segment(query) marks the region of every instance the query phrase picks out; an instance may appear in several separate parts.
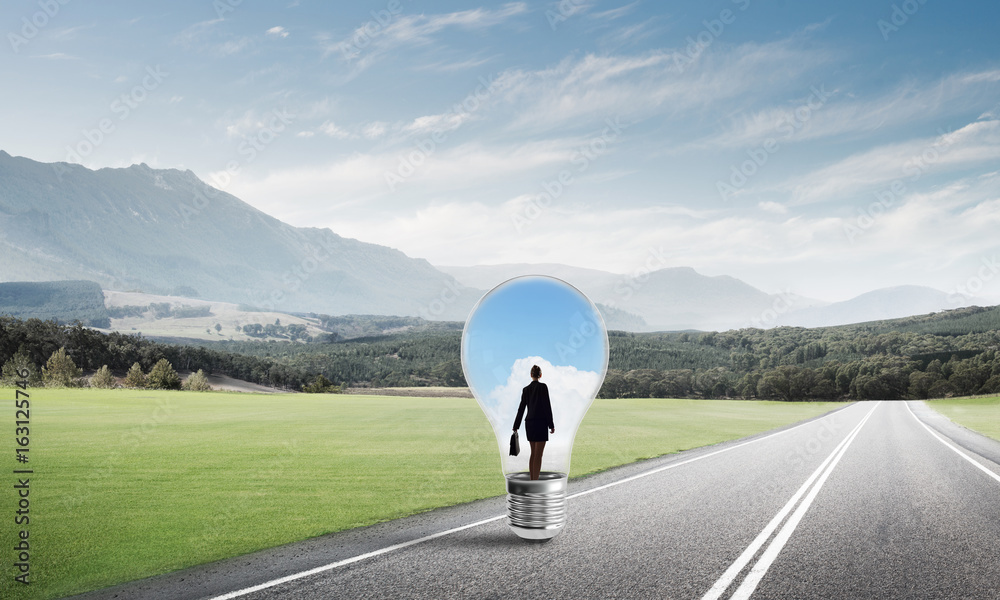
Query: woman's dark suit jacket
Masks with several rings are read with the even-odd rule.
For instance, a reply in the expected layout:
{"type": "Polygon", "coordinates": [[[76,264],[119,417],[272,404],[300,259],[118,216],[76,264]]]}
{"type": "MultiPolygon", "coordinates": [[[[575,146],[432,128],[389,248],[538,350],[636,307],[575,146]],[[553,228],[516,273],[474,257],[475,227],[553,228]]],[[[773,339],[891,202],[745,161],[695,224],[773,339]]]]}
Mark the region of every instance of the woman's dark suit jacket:
{"type": "Polygon", "coordinates": [[[553,418],[549,396],[546,384],[533,380],[529,385],[523,388],[521,400],[514,425],[515,430],[519,429],[526,408],[527,411],[526,419],[537,420],[546,423],[549,429],[554,429],[553,418]]]}

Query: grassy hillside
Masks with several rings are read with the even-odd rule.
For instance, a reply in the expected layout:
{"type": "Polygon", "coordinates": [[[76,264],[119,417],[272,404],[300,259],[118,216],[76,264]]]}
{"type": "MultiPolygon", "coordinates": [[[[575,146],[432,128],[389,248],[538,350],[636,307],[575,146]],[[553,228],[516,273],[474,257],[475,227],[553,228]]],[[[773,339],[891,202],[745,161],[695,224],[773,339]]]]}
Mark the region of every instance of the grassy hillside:
{"type": "Polygon", "coordinates": [[[245,341],[253,339],[289,339],[286,334],[290,325],[299,326],[293,331],[300,331],[303,336],[321,336],[329,333],[316,318],[311,319],[280,312],[247,310],[239,304],[132,292],[105,291],[104,295],[111,316],[110,329],[128,333],[136,333],[159,339],[165,338],[207,341],[230,340],[245,341]],[[276,322],[282,326],[281,332],[274,330],[272,336],[264,333],[263,328],[276,322]],[[245,326],[261,325],[260,335],[254,336],[245,326]]]}
{"type": "Polygon", "coordinates": [[[446,330],[461,331],[461,322],[430,321],[417,317],[407,317],[372,315],[345,315],[335,316],[313,313],[289,313],[265,310],[246,305],[173,296],[165,296],[136,292],[104,291],[105,299],[111,319],[111,329],[128,333],[138,333],[151,338],[189,343],[223,341],[330,341],[404,333],[417,334],[422,332],[446,330]]]}
{"type": "MultiPolygon", "coordinates": [[[[35,389],[31,391],[32,449],[31,535],[33,552],[31,598],[53,598],[340,530],[391,519],[437,507],[505,493],[495,439],[489,425],[474,400],[301,394],[284,396],[217,393],[35,389]]],[[[595,402],[576,437],[573,476],[648,457],[745,436],[822,414],[832,405],[645,399],[595,402]]],[[[12,597],[11,565],[5,562],[0,597],[12,597]]],[[[5,485],[0,500],[5,507],[15,504],[13,487],[5,485]]],[[[3,459],[7,469],[14,466],[13,451],[3,459]]],[[[3,544],[11,542],[5,525],[3,544]]]]}

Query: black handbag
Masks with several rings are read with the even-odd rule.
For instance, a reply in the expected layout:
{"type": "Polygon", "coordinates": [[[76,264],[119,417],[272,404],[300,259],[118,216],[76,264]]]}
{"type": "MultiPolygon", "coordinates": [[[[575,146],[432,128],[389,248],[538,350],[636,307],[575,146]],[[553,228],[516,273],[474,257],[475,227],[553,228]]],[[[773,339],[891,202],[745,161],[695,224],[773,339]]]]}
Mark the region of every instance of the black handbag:
{"type": "Polygon", "coordinates": [[[510,456],[517,456],[520,450],[519,445],[519,441],[518,432],[514,431],[510,439],[510,456]]]}

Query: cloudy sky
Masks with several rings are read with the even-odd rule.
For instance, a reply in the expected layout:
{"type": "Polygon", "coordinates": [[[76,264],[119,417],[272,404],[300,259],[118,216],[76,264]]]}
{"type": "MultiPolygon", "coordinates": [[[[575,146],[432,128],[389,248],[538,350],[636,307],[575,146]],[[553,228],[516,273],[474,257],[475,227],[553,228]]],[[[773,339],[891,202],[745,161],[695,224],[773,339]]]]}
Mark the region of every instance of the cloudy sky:
{"type": "Polygon", "coordinates": [[[190,169],[205,180],[294,225],[328,227],[340,234],[393,247],[440,265],[556,262],[629,274],[656,259],[663,266],[690,266],[705,274],[735,276],[770,292],[788,291],[833,301],[879,287],[914,283],[984,297],[1000,297],[1000,35],[1000,7],[993,1],[855,0],[819,3],[782,0],[496,2],[483,4],[405,0],[362,2],[200,0],[157,2],[16,1],[0,7],[3,41],[0,150],[46,162],[66,160],[97,168],[145,162],[154,167],[190,169]]]}
{"type": "Polygon", "coordinates": [[[462,342],[462,358],[467,380],[481,401],[492,395],[495,389],[518,381],[521,387],[530,383],[531,363],[522,364],[525,356],[542,358],[555,365],[602,375],[608,363],[608,340],[600,314],[592,303],[582,293],[555,279],[544,277],[519,277],[496,288],[481,299],[468,319],[462,342]]]}

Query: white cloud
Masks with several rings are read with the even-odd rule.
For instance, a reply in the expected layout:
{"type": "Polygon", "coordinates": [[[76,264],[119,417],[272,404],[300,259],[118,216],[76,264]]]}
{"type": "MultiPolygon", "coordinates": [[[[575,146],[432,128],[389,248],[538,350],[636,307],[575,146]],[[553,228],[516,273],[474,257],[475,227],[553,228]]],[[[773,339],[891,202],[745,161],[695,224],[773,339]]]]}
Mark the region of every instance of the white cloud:
{"type": "Polygon", "coordinates": [[[361,132],[363,136],[369,139],[376,139],[385,135],[388,129],[388,123],[381,121],[376,121],[365,125],[361,132]]]}
{"type": "Polygon", "coordinates": [[[237,54],[249,47],[253,40],[247,36],[235,37],[224,31],[220,31],[218,26],[226,21],[222,18],[217,18],[196,23],[186,28],[173,38],[173,43],[181,46],[190,51],[209,52],[223,56],[228,56],[237,54]]]}
{"type": "Polygon", "coordinates": [[[325,121],[319,128],[321,132],[330,137],[337,139],[349,139],[355,136],[351,133],[339,127],[331,121],[325,121]]]}
{"type": "Polygon", "coordinates": [[[403,127],[403,131],[408,134],[419,135],[427,134],[437,132],[448,132],[457,129],[470,119],[472,115],[468,112],[449,112],[440,114],[423,116],[415,119],[410,123],[403,127]]]}
{"type": "Polygon", "coordinates": [[[1000,120],[976,121],[952,133],[946,133],[930,138],[917,139],[877,147],[842,159],[833,164],[792,179],[782,184],[777,188],[791,193],[793,202],[800,204],[834,200],[842,201],[855,199],[860,193],[882,191],[898,180],[906,187],[930,173],[938,173],[1000,160],[1000,120]]]}
{"type": "Polygon", "coordinates": [[[1000,82],[1000,70],[990,70],[961,76],[960,78],[963,83],[982,83],[987,82],[991,83],[1000,82]]]}
{"type": "Polygon", "coordinates": [[[233,55],[239,53],[248,47],[252,41],[248,36],[239,38],[228,40],[216,46],[216,51],[225,56],[233,55]]]}
{"type": "Polygon", "coordinates": [[[289,36],[289,32],[285,28],[281,26],[276,26],[267,30],[266,33],[267,36],[277,38],[286,38],[289,36]]]}
{"type": "Polygon", "coordinates": [[[48,36],[52,39],[67,40],[72,39],[76,39],[76,34],[81,31],[97,27],[97,23],[92,24],[72,27],[57,28],[48,30],[48,36]]]}
{"type": "Polygon", "coordinates": [[[430,41],[429,36],[451,27],[456,27],[473,30],[493,27],[504,23],[512,17],[528,12],[528,5],[522,1],[503,5],[499,10],[479,8],[449,13],[426,16],[416,15],[400,17],[386,28],[386,37],[398,43],[425,43],[430,41]]]}
{"type": "Polygon", "coordinates": [[[635,0],[635,1],[625,5],[616,8],[590,14],[590,18],[600,20],[615,20],[632,13],[637,8],[640,3],[640,0],[635,0]]]}
{"type": "Polygon", "coordinates": [[[781,203],[770,201],[763,201],[758,203],[758,208],[766,212],[777,214],[788,214],[788,208],[781,203]]]}
{"type": "Polygon", "coordinates": [[[184,46],[191,47],[200,42],[205,38],[209,36],[216,26],[225,20],[221,18],[217,18],[196,23],[182,30],[174,39],[174,43],[184,46]]]}
{"type": "Polygon", "coordinates": [[[301,110],[297,111],[298,117],[304,120],[323,118],[328,117],[336,108],[336,102],[328,96],[320,100],[311,102],[301,110]]]}
{"type": "Polygon", "coordinates": [[[528,12],[528,5],[523,2],[507,3],[496,10],[479,8],[449,13],[426,15],[402,15],[394,17],[388,24],[382,24],[372,20],[360,25],[346,38],[336,42],[321,36],[320,41],[324,48],[323,58],[334,54],[350,64],[354,75],[365,70],[388,53],[402,46],[425,45],[430,44],[438,33],[449,28],[457,28],[469,30],[480,30],[503,24],[513,17],[528,12]]]}
{"type": "Polygon", "coordinates": [[[258,133],[263,129],[272,127],[274,123],[274,111],[269,111],[262,114],[255,110],[251,109],[246,111],[239,117],[234,117],[230,111],[221,119],[216,123],[225,131],[227,137],[234,138],[238,138],[258,133]]]}
{"type": "Polygon", "coordinates": [[[253,111],[246,111],[242,116],[224,125],[227,137],[240,137],[247,134],[252,130],[259,129],[262,123],[253,111]]]}
{"type": "Polygon", "coordinates": [[[470,59],[452,61],[448,62],[439,61],[418,66],[417,69],[424,71],[450,72],[466,70],[479,67],[491,61],[493,58],[468,58],[470,59]]]}
{"type": "Polygon", "coordinates": [[[614,46],[622,46],[648,38],[658,30],[653,27],[655,19],[650,19],[640,23],[620,27],[602,37],[602,41],[605,45],[614,46]]]}
{"type": "Polygon", "coordinates": [[[309,138],[314,136],[316,132],[310,131],[301,131],[296,134],[296,137],[305,138],[309,138]]]}
{"type": "Polygon", "coordinates": [[[764,44],[749,43],[734,47],[711,46],[694,59],[687,59],[684,49],[661,49],[634,56],[589,54],[581,58],[567,58],[554,67],[538,71],[507,70],[498,80],[507,82],[504,98],[520,108],[512,126],[536,129],[558,127],[566,123],[617,115],[635,120],[655,115],[682,114],[693,109],[704,110],[722,101],[760,93],[765,90],[770,94],[785,90],[801,75],[829,61],[831,56],[821,51],[801,49],[795,39],[764,44]]]}
{"type": "Polygon", "coordinates": [[[312,213],[310,223],[326,223],[340,234],[401,249],[409,255],[428,259],[432,264],[457,265],[520,263],[561,263],[629,274],[644,266],[651,249],[662,249],[667,259],[661,267],[691,266],[708,275],[730,274],[769,292],[788,291],[829,300],[842,300],[875,288],[919,282],[946,290],[965,278],[960,266],[996,249],[995,232],[1000,224],[1000,175],[972,178],[930,193],[910,193],[884,211],[878,211],[871,223],[861,218],[862,232],[849,239],[848,228],[859,227],[860,212],[841,205],[789,206],[784,212],[761,210],[758,206],[722,211],[696,210],[681,206],[595,207],[585,202],[557,201],[518,231],[512,217],[522,213],[531,197],[521,196],[497,205],[465,200],[443,201],[411,209],[371,210],[340,210],[324,218],[312,213]],[[932,271],[929,265],[945,262],[950,269],[932,271]]]}
{"type": "Polygon", "coordinates": [[[823,84],[804,89],[798,97],[791,98],[781,106],[772,106],[749,112],[738,112],[724,131],[694,143],[692,147],[748,148],[769,138],[776,138],[782,143],[795,142],[874,131],[895,126],[909,125],[922,120],[937,119],[944,115],[962,113],[980,105],[982,100],[980,94],[986,91],[984,85],[998,81],[1000,71],[989,71],[964,75],[951,75],[940,80],[923,84],[908,82],[871,99],[858,98],[855,94],[823,84]],[[817,95],[813,89],[830,98],[822,102],[816,102],[817,95]]]}
{"type": "MultiPolygon", "coordinates": [[[[302,211],[314,210],[323,213],[331,208],[331,200],[358,201],[362,198],[394,198],[406,205],[405,194],[418,191],[470,190],[489,182],[509,181],[514,176],[523,176],[541,168],[568,165],[580,141],[576,137],[510,145],[489,146],[476,142],[436,146],[432,153],[422,155],[414,145],[372,154],[358,153],[343,157],[329,164],[298,167],[274,171],[263,176],[245,179],[246,183],[236,195],[259,206],[270,197],[297,197],[302,211]],[[418,166],[396,186],[395,196],[386,181],[387,174],[399,174],[402,164],[414,164],[413,158],[417,158],[418,166]]],[[[323,132],[339,139],[358,137],[328,121],[323,132]]],[[[244,119],[230,127],[235,131],[253,130],[251,119],[244,119]]],[[[284,202],[276,207],[276,216],[283,218],[284,202]]]]}

